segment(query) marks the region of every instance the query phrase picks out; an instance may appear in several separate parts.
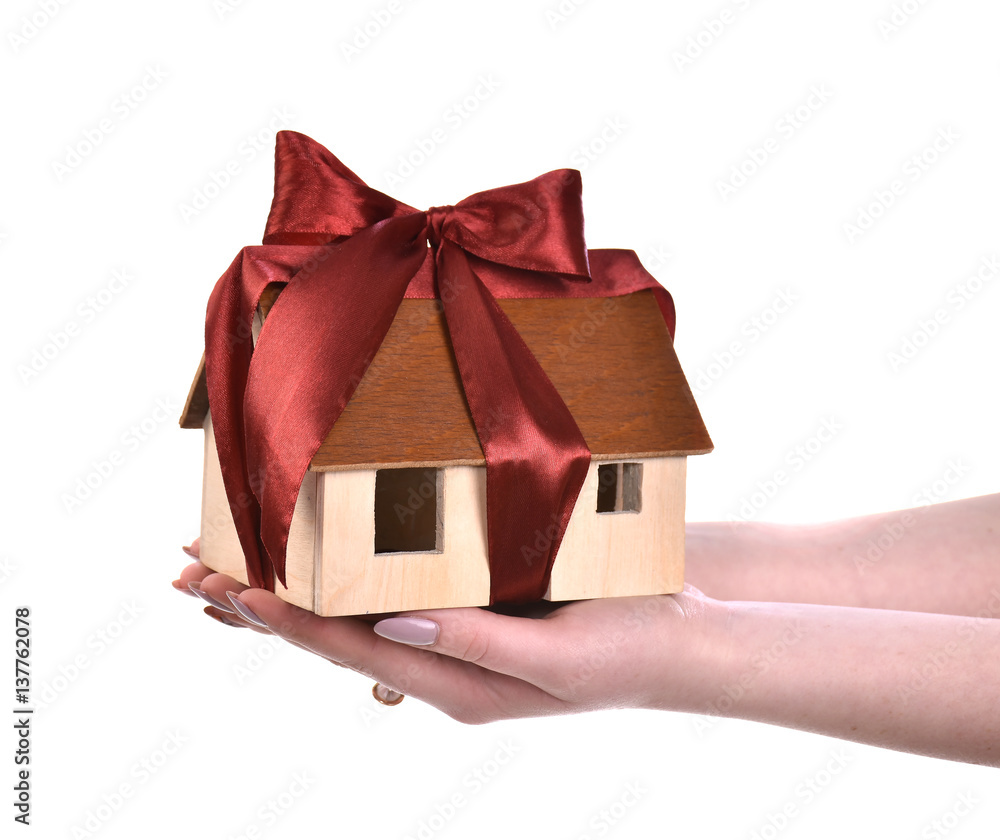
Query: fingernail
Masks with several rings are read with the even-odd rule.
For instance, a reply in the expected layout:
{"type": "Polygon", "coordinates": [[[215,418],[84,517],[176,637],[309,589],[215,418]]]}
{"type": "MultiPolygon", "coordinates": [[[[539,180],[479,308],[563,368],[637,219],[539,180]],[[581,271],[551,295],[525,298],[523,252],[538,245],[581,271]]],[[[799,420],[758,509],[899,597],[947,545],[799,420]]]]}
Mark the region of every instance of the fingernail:
{"type": "Polygon", "coordinates": [[[182,546],[182,549],[185,553],[196,559],[200,558],[198,554],[192,551],[191,546],[182,546]]]}
{"type": "Polygon", "coordinates": [[[193,597],[197,597],[198,596],[180,581],[181,580],[177,580],[172,582],[172,586],[178,591],[186,595],[193,597]]]}
{"type": "Polygon", "coordinates": [[[374,629],[375,633],[390,640],[411,645],[431,645],[437,641],[440,629],[437,623],[428,619],[416,617],[405,616],[384,619],[375,624],[374,629]]]}
{"type": "Polygon", "coordinates": [[[201,589],[193,581],[187,585],[194,593],[211,605],[227,613],[233,614],[234,610],[230,607],[223,604],[201,589]]]}
{"type": "Polygon", "coordinates": [[[239,628],[245,626],[222,615],[218,615],[209,611],[209,607],[205,609],[205,614],[222,623],[228,626],[239,628]]]}
{"type": "Polygon", "coordinates": [[[247,606],[238,599],[238,593],[227,591],[227,596],[232,603],[238,613],[244,618],[252,623],[264,628],[269,626],[247,606]]]}

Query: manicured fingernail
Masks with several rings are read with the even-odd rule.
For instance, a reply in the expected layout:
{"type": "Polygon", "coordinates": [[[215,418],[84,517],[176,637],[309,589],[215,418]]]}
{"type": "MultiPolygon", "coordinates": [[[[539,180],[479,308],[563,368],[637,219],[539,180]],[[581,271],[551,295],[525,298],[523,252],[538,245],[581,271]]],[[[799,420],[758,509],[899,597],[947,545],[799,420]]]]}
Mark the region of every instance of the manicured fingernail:
{"type": "Polygon", "coordinates": [[[240,628],[245,626],[225,616],[216,614],[209,611],[209,608],[205,608],[205,614],[214,619],[228,626],[233,627],[240,628]]]}
{"type": "Polygon", "coordinates": [[[182,546],[182,549],[185,553],[196,559],[200,558],[198,554],[192,551],[191,546],[182,546]]]}
{"type": "Polygon", "coordinates": [[[227,591],[227,596],[239,614],[248,621],[261,627],[266,628],[268,625],[247,606],[238,599],[238,593],[227,591]]]}
{"type": "Polygon", "coordinates": [[[375,624],[374,629],[375,633],[390,640],[411,645],[431,645],[437,641],[440,629],[437,623],[428,619],[416,617],[405,616],[384,619],[375,624]]]}
{"type": "Polygon", "coordinates": [[[198,596],[179,580],[177,580],[172,582],[172,586],[178,591],[186,595],[193,597],[197,597],[198,596]]]}
{"type": "Polygon", "coordinates": [[[208,603],[213,606],[227,613],[233,614],[234,610],[230,607],[223,604],[201,589],[193,581],[187,585],[192,591],[208,603]]]}

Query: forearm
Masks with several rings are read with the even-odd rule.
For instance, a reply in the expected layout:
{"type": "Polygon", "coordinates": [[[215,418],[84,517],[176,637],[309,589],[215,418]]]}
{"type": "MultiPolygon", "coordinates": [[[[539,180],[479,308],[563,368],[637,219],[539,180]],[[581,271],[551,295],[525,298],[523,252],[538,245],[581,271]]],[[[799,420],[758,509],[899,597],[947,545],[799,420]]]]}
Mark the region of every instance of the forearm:
{"type": "Polygon", "coordinates": [[[976,616],[980,611],[984,593],[996,588],[1000,592],[1000,494],[816,525],[796,526],[761,523],[690,523],[687,532],[686,580],[718,599],[793,602],[932,612],[976,616]]]}
{"type": "MultiPolygon", "coordinates": [[[[927,755],[1000,766],[1000,617],[1000,592],[981,596],[978,611],[998,617],[974,618],[911,612],[796,604],[724,603],[707,612],[712,626],[708,633],[715,642],[698,653],[702,663],[689,665],[695,672],[691,684],[699,686],[700,697],[686,697],[684,710],[754,720],[927,755]]],[[[662,708],[677,708],[676,696],[665,697],[662,708]]]]}

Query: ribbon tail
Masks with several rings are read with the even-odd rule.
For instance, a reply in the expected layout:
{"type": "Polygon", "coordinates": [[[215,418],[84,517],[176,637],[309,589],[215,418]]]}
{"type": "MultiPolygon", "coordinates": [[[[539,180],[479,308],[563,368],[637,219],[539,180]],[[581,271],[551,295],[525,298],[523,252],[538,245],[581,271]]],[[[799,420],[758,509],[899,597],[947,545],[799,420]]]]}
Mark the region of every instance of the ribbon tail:
{"type": "Polygon", "coordinates": [[[215,440],[229,505],[244,554],[250,586],[273,590],[273,571],[269,560],[259,544],[260,508],[255,493],[263,477],[249,471],[244,445],[245,435],[242,405],[252,353],[252,319],[261,293],[268,283],[278,279],[260,265],[252,256],[252,249],[244,248],[217,283],[209,299],[206,318],[206,381],[215,440]]]}
{"type": "Polygon", "coordinates": [[[590,465],[590,450],[564,401],[484,283],[475,275],[464,251],[446,240],[439,247],[437,282],[465,395],[487,462],[487,523],[491,582],[490,603],[541,600],[548,587],[552,566],[590,465]]]}
{"type": "Polygon", "coordinates": [[[285,559],[288,536],[296,501],[308,465],[346,406],[385,337],[409,283],[427,255],[423,213],[382,221],[337,245],[324,247],[320,257],[303,267],[280,294],[263,326],[252,358],[243,405],[249,463],[266,466],[266,481],[260,492],[260,538],[279,581],[285,586],[285,559]]]}

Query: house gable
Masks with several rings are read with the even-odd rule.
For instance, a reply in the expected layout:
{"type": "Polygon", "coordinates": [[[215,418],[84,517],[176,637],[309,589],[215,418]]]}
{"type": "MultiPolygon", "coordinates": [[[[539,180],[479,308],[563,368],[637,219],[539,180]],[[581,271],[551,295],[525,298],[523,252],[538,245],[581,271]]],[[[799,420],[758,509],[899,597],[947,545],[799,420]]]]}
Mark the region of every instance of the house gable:
{"type": "MultiPolygon", "coordinates": [[[[672,343],[652,291],[642,291],[613,298],[510,299],[498,301],[569,407],[596,460],[699,454],[712,450],[712,444],[673,349],[672,343]]],[[[404,299],[381,346],[344,411],[311,462],[311,471],[369,468],[377,466],[483,465],[485,461],[465,399],[440,304],[434,300],[404,299]]],[[[207,405],[202,367],[181,420],[185,428],[200,428],[207,405]]]]}

